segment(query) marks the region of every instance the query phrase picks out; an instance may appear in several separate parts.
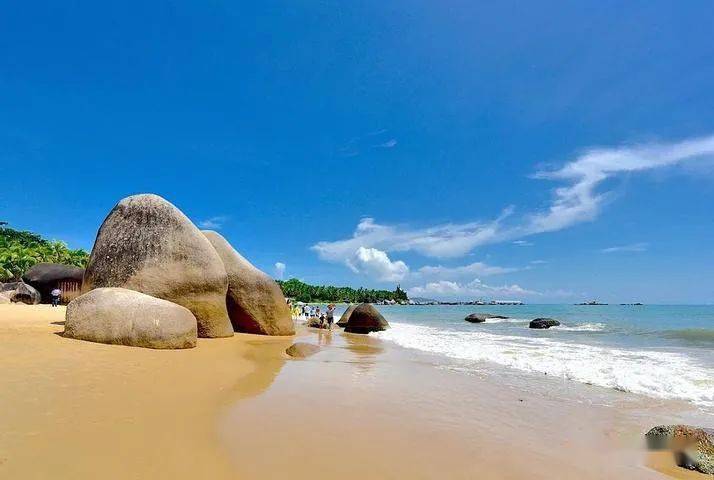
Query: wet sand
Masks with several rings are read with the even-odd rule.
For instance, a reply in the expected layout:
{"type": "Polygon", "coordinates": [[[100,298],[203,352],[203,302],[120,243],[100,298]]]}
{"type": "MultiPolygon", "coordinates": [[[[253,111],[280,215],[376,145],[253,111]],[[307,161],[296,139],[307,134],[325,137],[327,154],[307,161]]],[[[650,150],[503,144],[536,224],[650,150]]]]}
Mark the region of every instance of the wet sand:
{"type": "Polygon", "coordinates": [[[297,340],[320,344],[321,351],[305,360],[289,360],[283,353],[294,339],[240,335],[227,339],[200,340],[195,350],[159,351],[62,339],[64,308],[0,305],[0,353],[3,363],[0,385],[0,478],[242,478],[464,478],[622,478],[633,479],[668,478],[659,471],[684,476],[689,473],[667,464],[667,458],[647,457],[641,449],[642,432],[654,424],[686,418],[686,408],[629,395],[594,394],[587,386],[566,386],[557,380],[545,380],[533,388],[526,383],[498,381],[492,376],[467,375],[440,364],[435,358],[418,354],[368,336],[300,329],[297,340]]]}

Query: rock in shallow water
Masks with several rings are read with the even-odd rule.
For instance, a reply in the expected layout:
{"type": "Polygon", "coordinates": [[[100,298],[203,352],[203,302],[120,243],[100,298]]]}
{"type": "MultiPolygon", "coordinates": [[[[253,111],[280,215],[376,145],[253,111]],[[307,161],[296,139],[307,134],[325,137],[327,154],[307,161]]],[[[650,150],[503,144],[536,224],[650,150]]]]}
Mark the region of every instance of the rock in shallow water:
{"type": "Polygon", "coordinates": [[[676,463],[681,467],[707,474],[714,475],[714,429],[692,427],[687,425],[661,425],[653,428],[645,434],[648,448],[652,450],[672,450],[676,463]]]}
{"type": "Polygon", "coordinates": [[[290,346],[286,351],[288,355],[294,358],[304,358],[316,353],[321,349],[316,345],[302,342],[298,342],[290,346]]]}
{"type": "Polygon", "coordinates": [[[372,332],[386,330],[389,326],[388,322],[374,306],[366,303],[362,303],[353,310],[345,327],[344,332],[366,334],[372,332]]]}
{"type": "Polygon", "coordinates": [[[355,309],[357,305],[350,305],[342,315],[336,325],[343,328],[346,326],[349,321],[350,317],[352,313],[355,309]]]}
{"type": "Polygon", "coordinates": [[[551,327],[560,325],[560,321],[550,318],[536,318],[530,322],[529,327],[533,329],[547,329],[551,327]]]}
{"type": "Polygon", "coordinates": [[[500,315],[496,315],[487,313],[474,313],[465,317],[465,321],[472,323],[482,323],[489,319],[507,319],[510,317],[500,315]]]}
{"type": "Polygon", "coordinates": [[[120,288],[99,288],[82,295],[69,303],[67,308],[64,337],[102,343],[161,349],[180,349],[196,347],[197,321],[193,314],[186,308],[176,304],[131,290],[120,288]]]}

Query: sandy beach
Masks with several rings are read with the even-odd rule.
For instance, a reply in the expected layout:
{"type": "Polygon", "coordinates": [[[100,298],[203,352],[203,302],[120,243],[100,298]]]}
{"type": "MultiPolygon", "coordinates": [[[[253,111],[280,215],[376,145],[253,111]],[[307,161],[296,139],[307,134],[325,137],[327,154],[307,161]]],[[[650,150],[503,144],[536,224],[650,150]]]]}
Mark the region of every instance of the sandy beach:
{"type": "Polygon", "coordinates": [[[265,478],[533,478],[668,478],[663,472],[686,478],[706,478],[672,466],[666,456],[647,457],[641,447],[641,433],[657,422],[685,420],[690,412],[678,402],[644,402],[637,396],[604,395],[592,386],[572,384],[566,390],[551,388],[548,381],[534,386],[511,381],[505,383],[444,368],[434,359],[369,336],[299,329],[297,340],[321,345],[319,353],[304,360],[292,360],[283,353],[295,338],[240,335],[223,339],[200,339],[197,349],[164,351],[92,343],[62,338],[64,307],[0,305],[0,354],[5,361],[0,383],[0,477],[5,478],[265,478]]]}

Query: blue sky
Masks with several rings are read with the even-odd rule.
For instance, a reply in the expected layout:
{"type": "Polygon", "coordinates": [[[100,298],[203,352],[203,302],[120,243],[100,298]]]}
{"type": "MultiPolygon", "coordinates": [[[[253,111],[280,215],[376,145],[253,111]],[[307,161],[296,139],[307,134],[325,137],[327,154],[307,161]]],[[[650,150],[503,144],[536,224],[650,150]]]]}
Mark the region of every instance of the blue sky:
{"type": "Polygon", "coordinates": [[[443,298],[519,298],[529,302],[569,302],[595,298],[605,301],[714,302],[714,44],[711,40],[712,2],[489,2],[455,1],[257,2],[7,2],[0,17],[0,152],[4,175],[0,195],[0,220],[89,249],[102,219],[121,197],[149,191],[166,197],[198,223],[220,230],[244,255],[265,271],[310,282],[393,288],[398,281],[414,295],[443,298]]]}

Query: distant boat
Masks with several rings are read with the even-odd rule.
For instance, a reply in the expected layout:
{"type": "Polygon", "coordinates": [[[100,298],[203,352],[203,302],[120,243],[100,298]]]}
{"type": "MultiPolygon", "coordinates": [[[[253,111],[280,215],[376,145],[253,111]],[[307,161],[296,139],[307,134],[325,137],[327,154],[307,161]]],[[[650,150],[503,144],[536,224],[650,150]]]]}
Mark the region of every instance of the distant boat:
{"type": "Polygon", "coordinates": [[[596,300],[592,300],[590,301],[581,303],[575,304],[577,305],[590,306],[605,305],[609,305],[606,303],[601,303],[596,300]]]}
{"type": "Polygon", "coordinates": [[[493,300],[488,304],[493,305],[523,305],[523,302],[519,300],[493,300]]]}

